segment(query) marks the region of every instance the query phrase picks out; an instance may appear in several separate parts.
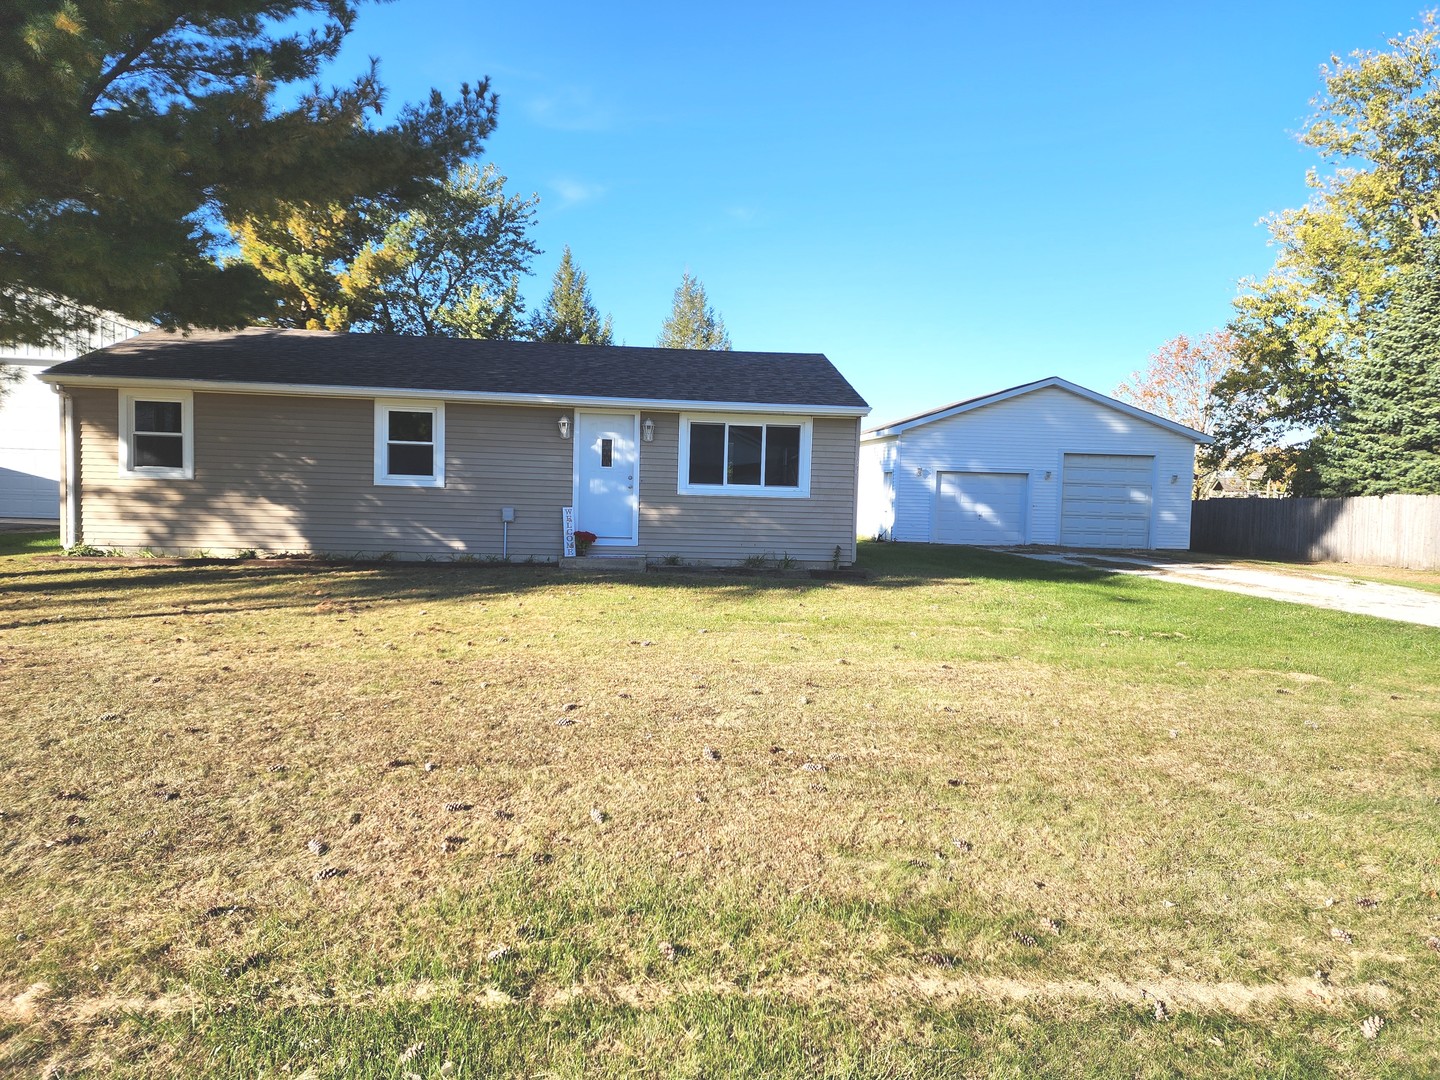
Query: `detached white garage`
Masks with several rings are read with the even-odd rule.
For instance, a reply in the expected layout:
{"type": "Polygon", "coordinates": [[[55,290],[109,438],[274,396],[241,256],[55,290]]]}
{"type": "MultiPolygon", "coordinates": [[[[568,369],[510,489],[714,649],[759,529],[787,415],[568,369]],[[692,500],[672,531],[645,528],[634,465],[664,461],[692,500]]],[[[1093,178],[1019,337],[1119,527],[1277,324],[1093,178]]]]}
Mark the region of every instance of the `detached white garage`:
{"type": "Polygon", "coordinates": [[[1056,377],[953,404],[861,434],[859,535],[903,541],[1000,546],[1033,544],[1091,548],[1188,548],[1195,446],[1212,441],[1205,434],[1056,377]]]}
{"type": "Polygon", "coordinates": [[[0,400],[0,519],[59,519],[60,503],[61,448],[60,401],[54,391],[36,378],[37,373],[55,364],[138,334],[144,329],[111,314],[98,315],[95,327],[61,346],[50,348],[28,347],[0,350],[0,364],[21,369],[21,377],[0,400]]]}

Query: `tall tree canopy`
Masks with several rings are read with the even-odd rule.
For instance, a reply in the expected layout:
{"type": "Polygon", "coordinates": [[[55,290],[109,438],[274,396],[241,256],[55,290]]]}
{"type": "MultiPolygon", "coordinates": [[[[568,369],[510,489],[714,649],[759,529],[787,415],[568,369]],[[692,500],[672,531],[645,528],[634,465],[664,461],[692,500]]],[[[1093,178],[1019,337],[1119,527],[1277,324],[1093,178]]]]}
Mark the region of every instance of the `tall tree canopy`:
{"type": "Polygon", "coordinates": [[[455,166],[476,153],[494,123],[495,100],[485,79],[448,102],[434,90],[424,104],[405,106],[385,127],[377,123],[384,92],[373,65],[346,87],[303,89],[337,53],[353,22],[359,0],[216,0],[201,4],[164,0],[6,0],[0,7],[0,343],[51,343],[66,329],[65,310],[46,299],[65,296],[85,305],[167,325],[237,326],[265,309],[265,282],[248,263],[220,264],[215,255],[226,243],[221,221],[273,216],[278,203],[324,205],[360,197],[410,200],[434,188],[455,166]]]}
{"type": "Polygon", "coordinates": [[[703,284],[687,271],[682,275],[682,281],[675,291],[671,313],[665,321],[657,342],[658,347],[707,350],[731,350],[731,341],[722,319],[710,305],[703,284]]]}
{"type": "MultiPolygon", "coordinates": [[[[1115,389],[1114,397],[1156,414],[1210,435],[1214,428],[1212,392],[1216,384],[1235,364],[1236,337],[1228,330],[1215,330],[1195,340],[1182,334],[1162,344],[1151,356],[1145,369],[1135,372],[1115,389]]],[[[1197,495],[1210,487],[1225,460],[1202,449],[1198,452],[1194,487],[1197,495]]]]}
{"type": "Polygon", "coordinates": [[[552,288],[543,306],[531,316],[528,335],[536,341],[598,345],[613,345],[613,322],[608,314],[601,320],[591,297],[585,272],[575,267],[570,249],[566,246],[552,283],[552,288]]]}
{"type": "Polygon", "coordinates": [[[1316,462],[1320,493],[1328,495],[1376,495],[1392,493],[1440,494],[1440,258],[1429,252],[1421,262],[1403,275],[1382,317],[1366,358],[1356,365],[1348,381],[1349,404],[1340,414],[1336,435],[1321,445],[1316,462]]]}
{"type": "Polygon", "coordinates": [[[1307,205],[1272,216],[1268,226],[1279,255],[1267,277],[1248,284],[1236,301],[1237,365],[1218,382],[1215,395],[1217,440],[1231,452],[1279,446],[1293,440],[1298,432],[1329,432],[1346,403],[1346,378],[1367,353],[1376,318],[1388,300],[1398,273],[1416,265],[1424,239],[1440,228],[1440,30],[1432,12],[1410,34],[1390,40],[1387,52],[1358,52],[1323,67],[1324,93],[1314,101],[1315,112],[1298,138],[1318,153],[1326,168],[1309,172],[1308,182],[1314,193],[1307,205]]]}
{"type": "Polygon", "coordinates": [[[1211,392],[1216,383],[1234,364],[1235,336],[1227,330],[1214,330],[1197,339],[1180,335],[1164,343],[1151,355],[1145,369],[1135,372],[1116,388],[1114,397],[1209,435],[1213,427],[1211,392]]]}
{"type": "Polygon", "coordinates": [[[386,201],[364,200],[324,206],[286,205],[271,217],[254,216],[232,226],[243,258],[262,272],[276,298],[262,322],[284,327],[510,339],[522,333],[524,308],[518,282],[539,250],[528,237],[538,199],[505,195],[505,178],[492,166],[462,165],[437,189],[403,210],[386,201]]]}
{"type": "Polygon", "coordinates": [[[0,364],[0,403],[2,403],[11,390],[24,379],[24,369],[19,366],[0,364]]]}

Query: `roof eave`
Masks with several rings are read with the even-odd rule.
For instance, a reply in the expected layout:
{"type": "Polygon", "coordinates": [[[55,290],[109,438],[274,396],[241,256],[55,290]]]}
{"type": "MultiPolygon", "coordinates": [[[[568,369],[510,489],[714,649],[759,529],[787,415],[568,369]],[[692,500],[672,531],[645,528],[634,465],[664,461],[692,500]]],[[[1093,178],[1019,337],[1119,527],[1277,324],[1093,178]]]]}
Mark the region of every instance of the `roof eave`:
{"type": "Polygon", "coordinates": [[[42,381],[58,387],[73,385],[101,387],[164,387],[212,392],[264,395],[363,398],[422,399],[524,406],[630,408],[672,411],[696,411],[792,414],[833,417],[863,417],[871,411],[868,406],[823,405],[803,402],[769,403],[581,395],[527,394],[364,386],[341,386],[146,377],[46,373],[36,376],[42,381]]]}
{"type": "Polygon", "coordinates": [[[1214,438],[1197,430],[1089,389],[1059,377],[1052,377],[956,403],[885,426],[862,432],[861,441],[867,442],[900,435],[905,431],[1042,389],[1053,387],[1062,389],[1145,422],[1190,439],[1198,444],[1207,445],[1213,444],[1214,438]]]}

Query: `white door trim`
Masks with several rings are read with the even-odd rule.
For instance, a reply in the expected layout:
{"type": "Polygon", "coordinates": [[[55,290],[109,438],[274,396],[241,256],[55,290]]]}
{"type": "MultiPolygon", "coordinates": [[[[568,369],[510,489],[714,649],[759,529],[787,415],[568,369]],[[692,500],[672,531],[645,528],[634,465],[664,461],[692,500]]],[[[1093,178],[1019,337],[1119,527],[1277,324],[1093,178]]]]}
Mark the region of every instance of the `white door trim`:
{"type": "MultiPolygon", "coordinates": [[[[633,434],[631,440],[635,450],[635,458],[631,502],[631,525],[629,538],[609,538],[597,539],[594,547],[611,546],[628,547],[638,545],[639,498],[640,482],[640,412],[576,408],[574,415],[572,442],[572,504],[579,516],[581,504],[580,492],[581,416],[629,417],[633,434]]],[[[583,519],[579,524],[584,527],[583,519]]]]}

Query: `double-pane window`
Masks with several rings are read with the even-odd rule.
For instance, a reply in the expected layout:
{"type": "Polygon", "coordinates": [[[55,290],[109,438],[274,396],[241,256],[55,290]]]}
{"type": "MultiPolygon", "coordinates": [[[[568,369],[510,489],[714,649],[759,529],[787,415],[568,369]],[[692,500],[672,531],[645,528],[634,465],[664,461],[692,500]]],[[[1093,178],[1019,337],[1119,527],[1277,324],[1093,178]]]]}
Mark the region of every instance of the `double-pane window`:
{"type": "Polygon", "coordinates": [[[121,476],[187,479],[193,477],[193,396],[188,392],[137,391],[120,391],[120,430],[119,463],[121,476]]]}
{"type": "Polygon", "coordinates": [[[388,414],[387,461],[387,474],[393,476],[434,477],[434,417],[432,412],[391,410],[388,414]]]}
{"type": "Polygon", "coordinates": [[[134,468],[184,469],[184,439],[181,401],[157,401],[137,399],[133,401],[132,452],[131,460],[134,468]]]}
{"type": "Polygon", "coordinates": [[[801,455],[802,443],[802,426],[794,424],[743,423],[691,421],[689,425],[688,483],[692,487],[707,487],[775,489],[800,489],[802,481],[801,455]]]}
{"type": "Polygon", "coordinates": [[[444,459],[444,413],[442,404],[420,406],[398,402],[376,404],[375,483],[383,485],[444,487],[443,463],[444,459]]]}

